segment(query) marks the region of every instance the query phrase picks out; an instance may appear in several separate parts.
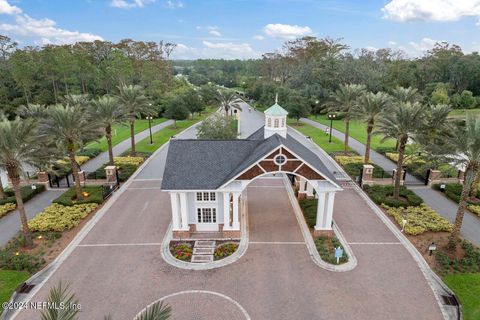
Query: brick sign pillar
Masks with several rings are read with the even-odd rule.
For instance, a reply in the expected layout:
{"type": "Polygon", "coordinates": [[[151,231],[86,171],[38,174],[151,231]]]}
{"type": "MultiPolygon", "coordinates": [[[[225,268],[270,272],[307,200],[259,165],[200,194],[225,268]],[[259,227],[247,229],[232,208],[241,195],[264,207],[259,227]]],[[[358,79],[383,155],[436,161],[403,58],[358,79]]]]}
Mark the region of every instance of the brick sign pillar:
{"type": "Polygon", "coordinates": [[[436,184],[441,182],[442,175],[440,170],[432,170],[431,168],[428,180],[428,185],[431,186],[432,184],[436,184]]]}
{"type": "Polygon", "coordinates": [[[373,174],[374,166],[369,164],[365,164],[363,165],[362,176],[362,186],[365,185],[372,185],[373,183],[373,174]]]}
{"type": "MultiPolygon", "coordinates": [[[[404,186],[402,185],[404,185],[404,180],[405,172],[402,168],[401,173],[400,185],[404,186]]],[[[396,174],[397,170],[395,168],[393,171],[392,179],[392,183],[394,184],[396,176],[396,174]]]]}

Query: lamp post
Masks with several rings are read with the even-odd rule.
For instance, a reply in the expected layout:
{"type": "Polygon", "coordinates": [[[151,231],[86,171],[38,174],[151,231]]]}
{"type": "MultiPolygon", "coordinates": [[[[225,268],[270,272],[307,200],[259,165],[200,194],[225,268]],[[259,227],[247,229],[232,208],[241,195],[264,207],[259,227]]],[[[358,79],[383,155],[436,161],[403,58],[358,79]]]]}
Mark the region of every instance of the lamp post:
{"type": "Polygon", "coordinates": [[[150,144],[153,144],[152,130],[151,125],[152,116],[147,116],[146,118],[148,121],[149,126],[150,140],[150,144]]]}
{"type": "Polygon", "coordinates": [[[316,100],[315,103],[315,109],[314,111],[315,115],[315,119],[317,119],[318,111],[318,106],[319,100],[316,100]]]}
{"type": "Polygon", "coordinates": [[[336,114],[328,114],[328,118],[330,119],[330,124],[329,139],[329,143],[333,142],[332,141],[332,131],[333,121],[336,117],[336,114]]]}
{"type": "Polygon", "coordinates": [[[429,246],[428,248],[429,252],[429,256],[431,256],[433,252],[433,251],[437,250],[437,246],[433,241],[429,246]]]}

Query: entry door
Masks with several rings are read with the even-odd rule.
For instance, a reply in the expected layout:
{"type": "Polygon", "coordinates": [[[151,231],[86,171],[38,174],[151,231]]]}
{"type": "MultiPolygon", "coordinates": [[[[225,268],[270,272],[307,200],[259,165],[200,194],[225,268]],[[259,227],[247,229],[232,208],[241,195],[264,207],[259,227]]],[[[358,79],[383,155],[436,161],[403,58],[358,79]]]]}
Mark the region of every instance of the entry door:
{"type": "Polygon", "coordinates": [[[217,211],[216,208],[203,207],[201,208],[197,208],[197,230],[200,231],[218,231],[217,215],[217,211]]]}

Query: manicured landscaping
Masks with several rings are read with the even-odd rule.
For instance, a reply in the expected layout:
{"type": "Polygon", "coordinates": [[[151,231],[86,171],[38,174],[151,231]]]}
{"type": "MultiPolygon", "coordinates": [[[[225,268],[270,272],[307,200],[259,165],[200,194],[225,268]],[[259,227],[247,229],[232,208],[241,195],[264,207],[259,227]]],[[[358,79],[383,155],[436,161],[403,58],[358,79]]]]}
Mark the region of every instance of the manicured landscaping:
{"type": "Polygon", "coordinates": [[[417,195],[412,191],[403,186],[400,187],[400,199],[394,199],[393,196],[394,186],[390,185],[364,185],[364,190],[369,196],[376,204],[380,205],[384,204],[390,207],[397,207],[418,206],[422,204],[423,200],[417,195]]]}
{"type": "Polygon", "coordinates": [[[398,207],[390,207],[386,205],[382,205],[388,215],[392,216],[399,226],[402,227],[403,221],[402,223],[403,218],[407,221],[404,230],[406,234],[413,235],[418,235],[428,231],[439,232],[450,232],[453,230],[453,226],[449,221],[442,217],[436,212],[425,204],[421,204],[420,206],[398,207]]]}
{"type": "MultiPolygon", "coordinates": [[[[145,158],[137,156],[135,157],[123,156],[121,157],[114,157],[114,162],[118,169],[118,177],[120,182],[124,182],[137,170],[140,165],[144,162],[145,158]]],[[[103,165],[98,169],[96,171],[89,174],[87,178],[94,179],[105,179],[106,177],[105,167],[109,165],[108,163],[103,165]]]]}
{"type": "Polygon", "coordinates": [[[469,242],[462,240],[461,243],[461,248],[464,252],[458,256],[454,256],[452,257],[449,253],[445,253],[441,251],[436,252],[435,256],[437,262],[439,266],[438,270],[440,274],[445,275],[456,273],[476,273],[480,272],[480,250],[476,248],[469,242]]]}
{"type": "Polygon", "coordinates": [[[180,260],[190,262],[193,254],[193,246],[191,243],[187,242],[172,242],[170,245],[170,251],[175,258],[180,260]]]}
{"type": "Polygon", "coordinates": [[[15,210],[16,206],[16,204],[14,203],[5,203],[7,204],[0,205],[0,218],[4,216],[11,211],[15,210]]]}
{"type": "Polygon", "coordinates": [[[302,199],[298,201],[302,211],[307,224],[310,228],[314,227],[316,223],[317,206],[318,200],[316,199],[302,199]]]}
{"type": "Polygon", "coordinates": [[[463,309],[464,320],[475,320],[480,319],[480,305],[479,301],[480,293],[480,273],[475,273],[473,274],[453,274],[447,275],[443,277],[443,281],[453,290],[459,299],[463,309]]]}
{"type": "MultiPolygon", "coordinates": [[[[115,125],[112,129],[112,142],[113,146],[114,146],[130,137],[130,127],[127,125],[115,125]]],[[[108,150],[107,142],[105,137],[103,137],[97,141],[94,141],[86,145],[85,149],[99,149],[103,152],[108,150]]],[[[137,119],[135,122],[135,134],[139,133],[149,128],[148,120],[142,119],[137,119]]],[[[168,120],[168,119],[163,118],[152,119],[151,122],[152,127],[168,120]]]]}
{"type": "Polygon", "coordinates": [[[322,236],[315,239],[315,244],[318,252],[323,261],[332,264],[337,264],[337,259],[335,256],[335,249],[339,247],[343,250],[343,256],[339,260],[339,264],[347,263],[348,258],[343,247],[340,242],[336,237],[322,237],[322,236]]]}
{"type": "Polygon", "coordinates": [[[312,138],[315,143],[328,153],[333,153],[345,150],[343,144],[344,143],[332,136],[332,141],[333,142],[329,143],[329,135],[325,134],[325,132],[307,124],[301,123],[297,126],[296,120],[290,119],[286,123],[303,134],[312,138]]]}
{"type": "Polygon", "coordinates": [[[103,189],[101,185],[100,186],[88,186],[82,187],[82,191],[84,194],[84,199],[80,200],[76,200],[76,191],[74,186],[70,188],[60,196],[51,202],[66,206],[71,206],[79,204],[87,204],[92,203],[101,204],[103,201],[103,189]]]}
{"type": "MultiPolygon", "coordinates": [[[[425,180],[427,176],[427,171],[432,167],[432,163],[427,159],[421,156],[408,155],[404,162],[407,172],[411,174],[421,180],[425,180]]],[[[443,164],[438,165],[438,170],[442,172],[442,177],[455,177],[458,173],[458,169],[448,164],[443,163],[443,164]]],[[[384,155],[391,160],[396,163],[398,160],[398,153],[388,152],[384,155]]]]}
{"type": "Polygon", "coordinates": [[[29,272],[24,271],[6,270],[0,270],[0,310],[1,312],[3,309],[1,305],[4,302],[8,302],[16,288],[23,282],[27,280],[30,276],[29,272]]]}
{"type": "Polygon", "coordinates": [[[68,206],[62,205],[55,203],[46,208],[27,223],[32,232],[47,232],[51,231],[60,232],[71,229],[77,225],[98,207],[98,203],[91,203],[79,204],[68,206]]]}
{"type": "Polygon", "coordinates": [[[228,242],[218,245],[215,249],[214,254],[214,258],[215,260],[219,260],[229,256],[233,254],[238,248],[238,243],[232,242],[228,242]]]}
{"type": "MultiPolygon", "coordinates": [[[[463,187],[463,185],[458,183],[447,183],[446,185],[445,183],[445,188],[444,192],[447,197],[456,202],[459,203],[463,187]]],[[[471,199],[467,201],[470,209],[470,205],[478,205],[480,201],[480,189],[477,193],[476,199],[478,199],[478,201],[472,201],[471,199]]],[[[440,184],[436,184],[432,186],[435,190],[440,190],[440,184]]],[[[476,210],[475,206],[473,209],[476,210]]]]}
{"type": "MultiPolygon", "coordinates": [[[[35,189],[34,189],[29,185],[26,186],[22,186],[21,189],[22,199],[24,203],[28,201],[36,195],[44,191],[46,186],[42,185],[35,185],[35,189]]],[[[0,199],[0,205],[9,204],[7,203],[12,203],[16,204],[16,199],[13,190],[9,188],[8,187],[5,191],[6,198],[4,199],[0,199]]]]}
{"type": "MultiPolygon", "coordinates": [[[[360,175],[363,167],[364,161],[364,156],[349,156],[335,155],[334,159],[341,165],[348,175],[354,178],[360,175]]],[[[391,174],[384,171],[381,167],[371,162],[369,164],[373,165],[374,168],[373,173],[373,178],[391,178],[391,174]]]]}
{"type": "MultiPolygon", "coordinates": [[[[349,124],[349,133],[351,137],[365,144],[367,139],[366,125],[363,121],[351,120],[349,124]]],[[[396,141],[392,139],[388,139],[382,143],[381,141],[383,137],[378,135],[373,135],[372,138],[371,145],[372,149],[376,150],[380,148],[394,148],[396,144],[396,141]]],[[[330,120],[328,120],[326,113],[325,115],[311,116],[308,118],[327,126],[330,126],[330,120]]],[[[333,123],[333,128],[341,132],[345,132],[345,122],[342,120],[334,120],[333,123]]]]}
{"type": "Polygon", "coordinates": [[[449,116],[449,117],[454,118],[466,118],[466,116],[467,114],[476,115],[480,114],[480,109],[454,109],[450,111],[449,116]]]}

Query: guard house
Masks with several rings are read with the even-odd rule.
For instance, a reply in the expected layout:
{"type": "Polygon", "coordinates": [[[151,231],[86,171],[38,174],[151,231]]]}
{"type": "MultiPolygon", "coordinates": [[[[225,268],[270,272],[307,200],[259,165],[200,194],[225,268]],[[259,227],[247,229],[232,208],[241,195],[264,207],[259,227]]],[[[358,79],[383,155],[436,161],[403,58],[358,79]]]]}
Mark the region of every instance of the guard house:
{"type": "Polygon", "coordinates": [[[287,133],[286,119],[288,112],[277,103],[265,111],[265,125],[246,139],[224,140],[172,139],[169,144],[162,186],[163,190],[169,192],[171,200],[173,239],[188,238],[194,233],[215,233],[215,237],[236,238],[240,237],[241,224],[240,216],[243,208],[246,204],[243,200],[244,192],[251,181],[259,177],[281,173],[294,175],[299,186],[299,197],[317,197],[318,201],[315,234],[332,233],[332,217],[335,197],[335,193],[342,190],[332,174],[321,160],[310,150],[287,133]]]}

